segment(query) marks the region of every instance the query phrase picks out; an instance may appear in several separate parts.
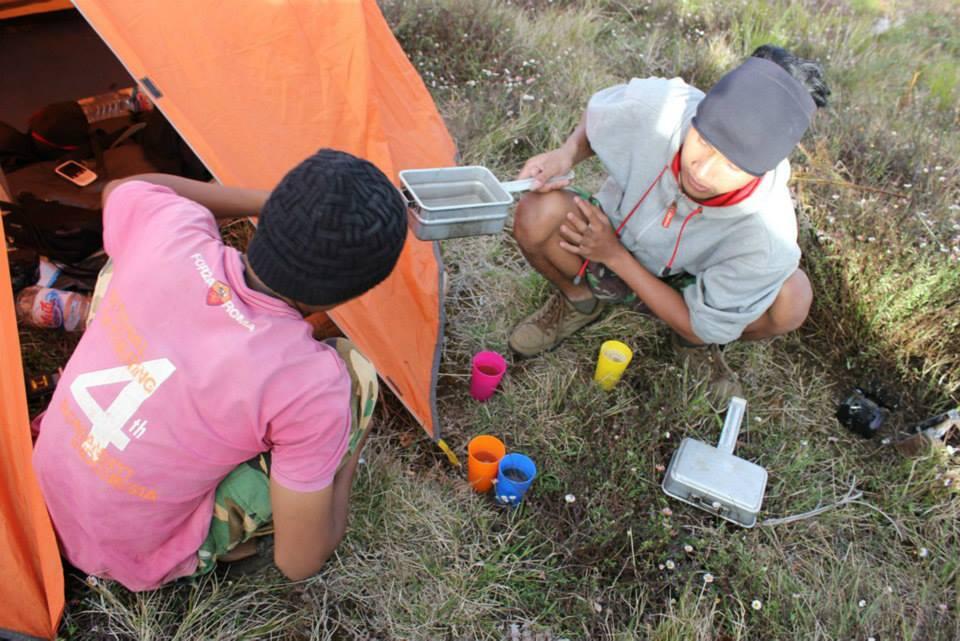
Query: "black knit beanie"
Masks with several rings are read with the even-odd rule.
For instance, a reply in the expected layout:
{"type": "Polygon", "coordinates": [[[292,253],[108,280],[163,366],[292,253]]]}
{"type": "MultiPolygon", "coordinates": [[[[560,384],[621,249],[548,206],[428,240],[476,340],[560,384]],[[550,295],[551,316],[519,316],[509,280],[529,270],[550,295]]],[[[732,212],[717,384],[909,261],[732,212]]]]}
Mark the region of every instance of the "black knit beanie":
{"type": "Polygon", "coordinates": [[[248,247],[247,256],[252,269],[261,280],[278,294],[308,305],[329,305],[346,301],[369,290],[386,278],[394,268],[405,241],[407,229],[406,209],[401,195],[384,174],[371,163],[346,153],[330,149],[322,149],[293,168],[273,190],[260,213],[257,229],[248,247]]]}

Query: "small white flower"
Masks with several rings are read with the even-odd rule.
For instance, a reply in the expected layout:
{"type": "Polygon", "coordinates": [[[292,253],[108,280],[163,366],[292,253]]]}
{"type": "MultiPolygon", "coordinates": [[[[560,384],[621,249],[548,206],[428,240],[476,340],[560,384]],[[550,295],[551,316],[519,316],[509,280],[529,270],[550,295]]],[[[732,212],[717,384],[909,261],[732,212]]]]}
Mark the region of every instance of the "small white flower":
{"type": "Polygon", "coordinates": [[[693,546],[689,544],[685,544],[687,545],[684,545],[684,551],[688,553],[692,553],[694,550],[693,546]]]}
{"type": "Polygon", "coordinates": [[[760,599],[756,599],[752,601],[751,606],[754,610],[761,610],[763,606],[762,601],[758,600],[760,599]]]}
{"type": "Polygon", "coordinates": [[[714,577],[711,573],[706,573],[703,577],[703,581],[708,584],[712,583],[714,581],[714,577]]]}
{"type": "Polygon", "coordinates": [[[670,570],[674,570],[676,566],[674,561],[672,560],[667,560],[665,563],[666,569],[670,570]]]}
{"type": "Polygon", "coordinates": [[[575,503],[576,499],[575,495],[571,493],[572,494],[569,494],[565,495],[564,500],[565,498],[566,503],[570,504],[575,503]]]}
{"type": "Polygon", "coordinates": [[[918,554],[921,558],[925,558],[929,555],[929,551],[926,547],[921,547],[918,553],[918,554]]]}
{"type": "Polygon", "coordinates": [[[665,432],[664,433],[664,438],[666,439],[670,439],[671,437],[671,435],[669,431],[665,432]]]}
{"type": "Polygon", "coordinates": [[[863,608],[866,607],[867,603],[866,600],[862,599],[858,601],[858,606],[859,608],[863,608]]]}

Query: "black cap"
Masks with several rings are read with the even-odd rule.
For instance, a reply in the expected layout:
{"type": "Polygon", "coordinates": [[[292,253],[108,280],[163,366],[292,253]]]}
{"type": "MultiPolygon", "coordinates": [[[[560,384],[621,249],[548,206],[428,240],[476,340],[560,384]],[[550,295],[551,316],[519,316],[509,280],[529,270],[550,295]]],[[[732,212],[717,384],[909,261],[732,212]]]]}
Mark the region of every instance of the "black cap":
{"type": "Polygon", "coordinates": [[[776,63],[764,59],[751,57],[717,82],[700,103],[692,123],[701,136],[728,159],[744,171],[755,176],[761,176],[787,157],[806,131],[817,108],[807,89],[776,63]]]}
{"type": "Polygon", "coordinates": [[[249,263],[258,277],[278,294],[308,305],[326,305],[344,302],[369,290],[387,277],[394,268],[405,241],[407,230],[406,208],[401,195],[385,175],[372,163],[341,151],[322,149],[290,171],[271,193],[260,213],[258,226],[247,252],[249,263]]]}

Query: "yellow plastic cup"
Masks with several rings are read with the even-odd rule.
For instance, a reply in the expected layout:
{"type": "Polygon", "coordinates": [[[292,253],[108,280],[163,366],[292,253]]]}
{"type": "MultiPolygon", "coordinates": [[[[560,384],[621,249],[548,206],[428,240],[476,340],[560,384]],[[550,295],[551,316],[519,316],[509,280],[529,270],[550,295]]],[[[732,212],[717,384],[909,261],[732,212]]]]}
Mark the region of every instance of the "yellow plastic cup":
{"type": "Polygon", "coordinates": [[[610,391],[618,383],[624,371],[632,358],[633,352],[626,344],[615,340],[604,341],[600,349],[594,379],[603,390],[610,391]]]}

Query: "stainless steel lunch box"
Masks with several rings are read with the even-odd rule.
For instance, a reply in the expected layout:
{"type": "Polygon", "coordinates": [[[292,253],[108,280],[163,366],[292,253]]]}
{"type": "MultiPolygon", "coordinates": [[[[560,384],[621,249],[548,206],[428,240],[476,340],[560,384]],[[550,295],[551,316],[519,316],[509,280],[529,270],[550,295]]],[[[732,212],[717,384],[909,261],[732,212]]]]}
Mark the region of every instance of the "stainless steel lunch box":
{"type": "Polygon", "coordinates": [[[667,495],[747,528],[755,526],[763,500],[767,479],[767,471],[762,467],[733,455],[741,421],[745,410],[746,401],[734,396],[728,409],[718,446],[714,447],[694,439],[684,438],[671,460],[661,487],[667,495]]]}

